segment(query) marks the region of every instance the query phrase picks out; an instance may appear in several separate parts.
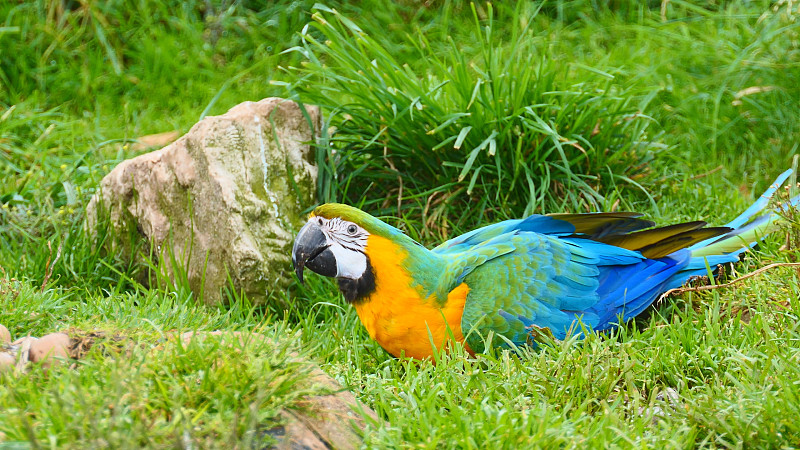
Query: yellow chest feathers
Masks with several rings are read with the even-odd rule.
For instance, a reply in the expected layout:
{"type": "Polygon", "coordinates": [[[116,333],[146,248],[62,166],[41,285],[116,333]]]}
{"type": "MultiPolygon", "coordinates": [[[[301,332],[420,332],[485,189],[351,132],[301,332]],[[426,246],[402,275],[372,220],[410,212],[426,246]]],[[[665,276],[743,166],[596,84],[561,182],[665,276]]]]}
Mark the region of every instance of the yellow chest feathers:
{"type": "Polygon", "coordinates": [[[359,318],[369,333],[386,351],[395,356],[404,356],[422,359],[432,355],[432,345],[442,349],[451,333],[456,342],[463,342],[464,338],[461,329],[461,319],[466,298],[469,288],[463,283],[449,293],[446,305],[441,309],[434,299],[423,298],[419,291],[414,287],[410,276],[401,264],[405,256],[397,246],[389,240],[372,234],[367,241],[367,252],[375,279],[375,290],[370,296],[354,304],[359,318]]]}

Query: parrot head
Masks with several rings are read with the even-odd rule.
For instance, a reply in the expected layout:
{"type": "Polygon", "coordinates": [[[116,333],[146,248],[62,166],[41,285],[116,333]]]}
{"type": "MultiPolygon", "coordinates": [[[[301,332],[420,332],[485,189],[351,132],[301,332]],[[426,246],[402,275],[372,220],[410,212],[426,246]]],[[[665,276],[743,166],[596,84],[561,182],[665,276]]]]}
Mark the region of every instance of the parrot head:
{"type": "Polygon", "coordinates": [[[468,287],[463,283],[455,289],[447,271],[447,261],[428,250],[401,231],[358,209],[340,204],[324,204],[314,209],[294,240],[292,260],[299,281],[303,283],[303,273],[306,268],[321,275],[335,278],[346,301],[353,306],[360,320],[372,338],[391,354],[423,358],[431,355],[431,341],[441,346],[452,336],[463,342],[460,324],[468,287]]]}
{"type": "Polygon", "coordinates": [[[305,268],[324,276],[335,277],[346,300],[352,303],[369,295],[375,288],[375,279],[367,249],[368,238],[374,234],[383,236],[392,235],[399,231],[364,212],[358,209],[343,204],[324,204],[314,209],[305,225],[301,228],[295,240],[292,252],[292,260],[298,279],[303,283],[303,273],[305,268]]]}

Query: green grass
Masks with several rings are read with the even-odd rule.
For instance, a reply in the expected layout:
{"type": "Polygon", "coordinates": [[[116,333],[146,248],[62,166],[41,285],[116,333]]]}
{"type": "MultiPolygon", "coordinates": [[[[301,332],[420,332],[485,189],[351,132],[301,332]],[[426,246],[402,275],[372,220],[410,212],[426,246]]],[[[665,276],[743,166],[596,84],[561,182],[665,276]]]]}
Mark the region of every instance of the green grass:
{"type": "MultiPolygon", "coordinates": [[[[314,2],[158,2],[147,0],[100,2],[1,2],[0,6],[0,320],[15,337],[64,330],[94,330],[125,338],[122,349],[111,341],[74,366],[0,377],[0,437],[21,447],[134,446],[256,446],[282,407],[295,405],[303,369],[285,360],[286,344],[233,351],[216,341],[186,348],[166,341],[164,335],[192,330],[252,330],[297,341],[309,356],[381,415],[382,423],[368,422],[365,445],[379,447],[741,447],[790,447],[800,442],[800,386],[800,276],[794,268],[778,268],[723,290],[682,294],[656,305],[649,315],[607,336],[555,343],[536,352],[441,355],[435,363],[393,359],[368,337],[353,310],[341,300],[332,281],[312,276],[279,299],[289,310],[253,306],[233,295],[228,307],[208,308],[179,285],[145,289],[130,281],[138,270],[101,251],[83,231],[83,210],[102,177],[119,161],[137,154],[129,144],[138,136],[172,130],[187,131],[201,116],[221,113],[239,102],[279,94],[326,106],[328,126],[316,151],[324,170],[319,195],[359,204],[429,245],[487,222],[532,212],[638,209],[659,222],[701,219],[721,225],[743,210],[798,154],[800,87],[800,11],[790,2],[658,2],[565,0],[511,7],[463,2],[342,2],[314,9],[314,2]],[[674,406],[658,399],[667,387],[679,392],[674,406]],[[655,406],[666,412],[654,422],[655,406]]],[[[789,217],[789,249],[781,232],[734,269],[742,275],[770,262],[797,261],[800,221],[789,217]]],[[[102,230],[98,239],[114,239],[102,230]]]]}
{"type": "MultiPolygon", "coordinates": [[[[450,208],[463,208],[465,223],[470,226],[480,220],[530,213],[549,203],[586,200],[594,207],[610,184],[630,182],[628,176],[640,175],[652,143],[647,142],[647,127],[651,122],[640,114],[646,102],[636,100],[626,88],[613,82],[614,77],[599,70],[573,74],[571,65],[560,65],[544,54],[541,41],[535,38],[532,21],[523,26],[513,18],[539,15],[521,3],[495,18],[492,6],[487,7],[485,21],[473,5],[473,23],[468,25],[477,42],[465,44],[448,37],[444,42],[432,42],[421,32],[407,40],[416,49],[411,59],[418,62],[413,66],[397,61],[390,50],[337,11],[324,10],[314,16],[315,21],[303,36],[303,46],[293,49],[307,57],[300,68],[289,71],[297,76],[289,91],[303,102],[322,105],[332,112],[328,120],[337,130],[319,148],[329,156],[331,176],[320,197],[336,201],[336,197],[377,210],[385,198],[410,197],[416,208],[411,214],[419,216],[426,203],[425,193],[433,187],[441,202],[429,212],[439,218],[450,208]],[[509,35],[496,36],[496,23],[511,22],[509,35]]],[[[386,213],[396,213],[400,207],[391,203],[386,213]]]]}

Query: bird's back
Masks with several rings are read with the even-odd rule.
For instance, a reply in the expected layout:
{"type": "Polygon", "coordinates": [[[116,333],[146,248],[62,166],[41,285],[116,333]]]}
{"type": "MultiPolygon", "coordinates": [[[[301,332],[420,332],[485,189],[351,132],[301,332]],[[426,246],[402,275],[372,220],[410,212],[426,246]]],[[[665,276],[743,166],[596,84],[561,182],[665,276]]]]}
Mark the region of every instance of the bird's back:
{"type": "MultiPolygon", "coordinates": [[[[593,330],[605,330],[640,313],[663,292],[675,286],[677,275],[691,263],[690,252],[682,249],[700,241],[729,232],[728,227],[704,228],[705,222],[692,222],[650,229],[653,223],[639,218],[638,213],[616,213],[558,214],[549,216],[535,215],[525,219],[505,221],[482,228],[450,240],[435,248],[433,252],[451,259],[457,283],[464,282],[469,288],[460,327],[467,336],[467,343],[477,351],[483,347],[483,338],[490,331],[518,345],[529,343],[531,336],[543,331],[561,340],[571,333],[580,333],[584,327],[593,330]]],[[[677,276],[681,285],[686,279],[677,276]]]]}

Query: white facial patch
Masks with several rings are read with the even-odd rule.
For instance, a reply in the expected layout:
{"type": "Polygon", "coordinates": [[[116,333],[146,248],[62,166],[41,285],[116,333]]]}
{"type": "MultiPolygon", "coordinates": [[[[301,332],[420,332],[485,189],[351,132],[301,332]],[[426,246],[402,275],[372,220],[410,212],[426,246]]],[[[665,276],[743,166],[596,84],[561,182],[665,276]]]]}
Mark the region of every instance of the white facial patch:
{"type": "Polygon", "coordinates": [[[317,220],[330,245],[329,249],[334,255],[337,265],[337,278],[360,279],[367,270],[367,258],[364,252],[367,244],[368,232],[356,224],[337,218],[327,219],[320,217],[311,220],[317,220]]]}
{"type": "Polygon", "coordinates": [[[367,266],[367,258],[365,254],[359,251],[351,250],[342,246],[335,242],[329,249],[334,254],[337,265],[337,278],[359,279],[365,273],[367,266]]]}

